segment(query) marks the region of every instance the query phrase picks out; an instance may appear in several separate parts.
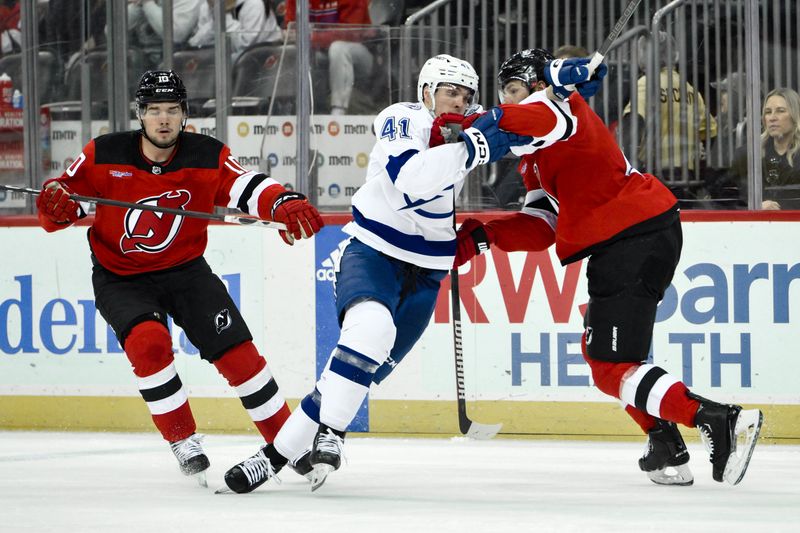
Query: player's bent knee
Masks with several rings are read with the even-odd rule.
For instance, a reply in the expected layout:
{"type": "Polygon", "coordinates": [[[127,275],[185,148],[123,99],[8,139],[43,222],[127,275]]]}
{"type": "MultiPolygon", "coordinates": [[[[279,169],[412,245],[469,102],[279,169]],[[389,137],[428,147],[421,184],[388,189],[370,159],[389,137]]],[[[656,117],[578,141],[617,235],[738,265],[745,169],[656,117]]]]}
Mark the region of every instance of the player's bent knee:
{"type": "Polygon", "coordinates": [[[641,362],[647,359],[650,347],[657,306],[656,299],[624,294],[609,298],[591,299],[586,317],[586,347],[587,355],[594,360],[616,362],[641,362]]]}
{"type": "Polygon", "coordinates": [[[172,361],[172,339],[167,329],[162,323],[155,321],[144,321],[133,327],[125,339],[125,352],[134,369],[134,373],[138,376],[147,376],[162,369],[172,361]]]}
{"type": "Polygon", "coordinates": [[[342,325],[339,344],[347,347],[352,350],[370,357],[380,364],[389,354],[394,344],[396,335],[396,327],[389,309],[380,302],[373,300],[366,300],[357,303],[347,309],[342,325]]]}

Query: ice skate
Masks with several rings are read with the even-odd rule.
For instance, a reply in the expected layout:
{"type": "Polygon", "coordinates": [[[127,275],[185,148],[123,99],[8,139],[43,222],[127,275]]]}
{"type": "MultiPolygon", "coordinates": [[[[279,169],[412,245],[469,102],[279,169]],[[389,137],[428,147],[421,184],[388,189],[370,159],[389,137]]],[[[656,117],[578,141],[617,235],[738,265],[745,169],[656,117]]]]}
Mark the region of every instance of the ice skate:
{"type": "Polygon", "coordinates": [[[688,486],[693,484],[693,476],[688,464],[690,457],[684,441],[677,427],[674,423],[658,419],[656,426],[648,432],[648,440],[647,449],[643,457],[639,459],[639,466],[642,471],[646,472],[650,480],[657,484],[666,485],[688,486]]]}
{"type": "Polygon", "coordinates": [[[218,494],[229,492],[241,493],[250,493],[267,481],[274,478],[279,483],[278,473],[287,462],[274,450],[273,445],[269,444],[260,449],[257,453],[234,466],[226,472],[224,478],[226,485],[214,491],[218,494]]]}
{"type": "Polygon", "coordinates": [[[719,482],[724,481],[732,485],[738,484],[744,477],[763,422],[763,415],[760,410],[744,410],[739,406],[716,403],[697,396],[693,396],[701,402],[695,417],[695,424],[700,431],[700,436],[710,453],[710,458],[713,468],[713,479],[719,482]]]}
{"type": "Polygon", "coordinates": [[[295,473],[304,477],[310,481],[312,481],[312,474],[313,468],[310,462],[310,458],[311,450],[309,449],[303,453],[292,461],[287,464],[295,473]]]}
{"type": "Polygon", "coordinates": [[[334,430],[324,425],[321,425],[315,437],[313,447],[309,459],[312,467],[311,476],[312,492],[318,489],[325,481],[328,475],[339,468],[341,464],[343,441],[345,432],[334,430]]]}
{"type": "Polygon", "coordinates": [[[199,484],[204,487],[208,487],[205,472],[209,467],[210,463],[202,448],[201,443],[204,435],[193,434],[182,440],[170,443],[170,446],[178,461],[181,472],[185,475],[190,476],[195,476],[199,484]]]}

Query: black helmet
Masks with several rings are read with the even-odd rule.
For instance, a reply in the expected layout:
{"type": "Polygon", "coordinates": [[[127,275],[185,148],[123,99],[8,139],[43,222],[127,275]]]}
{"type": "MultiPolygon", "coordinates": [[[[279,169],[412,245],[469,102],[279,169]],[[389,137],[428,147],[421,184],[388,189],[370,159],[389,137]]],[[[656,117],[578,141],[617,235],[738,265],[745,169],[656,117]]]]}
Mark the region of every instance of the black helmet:
{"type": "Polygon", "coordinates": [[[187,112],[187,91],[180,77],[173,70],[152,70],[144,73],[141,78],[136,93],[136,103],[140,108],[149,103],[158,102],[179,102],[184,111],[187,112]]]}
{"type": "Polygon", "coordinates": [[[545,49],[536,48],[534,49],[527,49],[516,53],[504,61],[500,67],[497,77],[499,90],[502,91],[506,84],[512,80],[519,80],[524,84],[528,90],[532,90],[533,86],[539,81],[544,79],[544,68],[547,62],[556,59],[553,55],[545,49]]]}

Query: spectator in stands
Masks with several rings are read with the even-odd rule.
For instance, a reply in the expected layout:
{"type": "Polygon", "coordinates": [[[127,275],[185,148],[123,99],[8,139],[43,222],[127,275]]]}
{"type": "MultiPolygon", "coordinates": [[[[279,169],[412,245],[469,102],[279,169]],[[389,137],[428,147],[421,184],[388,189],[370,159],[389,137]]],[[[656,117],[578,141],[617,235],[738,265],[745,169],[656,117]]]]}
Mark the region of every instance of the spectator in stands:
{"type": "Polygon", "coordinates": [[[17,53],[21,51],[20,5],[18,0],[2,0],[0,3],[0,55],[4,55],[12,53],[17,53]]]}
{"type": "Polygon", "coordinates": [[[733,152],[744,144],[746,131],[746,120],[743,96],[745,85],[745,76],[739,72],[734,72],[717,82],[712,82],[711,86],[718,90],[718,101],[719,111],[717,115],[718,134],[715,138],[708,155],[709,165],[715,168],[728,168],[733,160],[733,152]]]}
{"type": "MultiPolygon", "coordinates": [[[[226,19],[225,23],[226,31],[229,37],[231,46],[231,53],[234,60],[248,47],[253,44],[263,42],[279,41],[282,35],[274,14],[271,10],[267,11],[264,0],[225,0],[226,19]]],[[[189,46],[200,47],[213,45],[215,41],[213,15],[214,0],[203,0],[200,5],[200,11],[196,31],[188,40],[189,46]]]]}
{"type": "Polygon", "coordinates": [[[89,50],[105,44],[106,40],[105,28],[106,24],[106,0],[91,0],[88,4],[87,27],[88,40],[84,42],[81,32],[82,0],[49,0],[45,20],[45,32],[43,38],[44,45],[54,50],[59,59],[65,66],[65,72],[78,56],[81,49],[89,50]]]}
{"type": "Polygon", "coordinates": [[[555,50],[554,55],[556,59],[563,59],[579,57],[587,57],[589,54],[585,47],[570,44],[566,44],[561,46],[555,50]]]}
{"type": "MultiPolygon", "coordinates": [[[[330,100],[331,114],[340,115],[347,113],[356,76],[366,78],[372,73],[374,61],[373,55],[362,41],[370,37],[372,32],[368,30],[359,30],[358,26],[371,25],[368,9],[369,0],[309,0],[310,7],[309,20],[316,25],[312,34],[312,46],[319,54],[327,51],[329,64],[330,100]],[[339,25],[339,27],[331,27],[327,25],[339,25]],[[355,25],[351,29],[345,25],[355,25]]],[[[286,25],[296,20],[296,0],[286,0],[286,25]]]]}
{"type": "MultiPolygon", "coordinates": [[[[128,0],[128,27],[130,38],[129,46],[141,48],[145,53],[149,67],[154,67],[161,62],[163,34],[162,5],[160,0],[128,0]]],[[[173,36],[173,43],[179,47],[183,46],[188,40],[197,25],[202,0],[173,0],[172,4],[173,36]]]]}
{"type": "MultiPolygon", "coordinates": [[[[763,131],[761,135],[762,179],[762,209],[800,209],[800,95],[794,90],[787,88],[777,88],[767,94],[762,110],[762,121],[763,131]]],[[[737,151],[726,182],[730,187],[737,186],[741,197],[741,203],[746,205],[746,195],[748,180],[746,147],[742,146],[737,151]]]]}
{"type": "MultiPolygon", "coordinates": [[[[658,39],[660,54],[658,60],[659,67],[660,115],[660,131],[654,134],[660,141],[661,168],[646,170],[667,180],[682,178],[684,160],[690,173],[695,171],[695,161],[698,155],[704,160],[702,141],[715,136],[717,132],[717,125],[713,116],[707,116],[705,103],[701,94],[683,78],[676,68],[678,60],[678,49],[673,37],[662,30],[654,37],[658,39]],[[687,101],[685,106],[686,116],[686,123],[681,125],[681,88],[684,83],[687,101]],[[698,128],[695,132],[695,117],[698,117],[698,128]]],[[[624,109],[623,113],[626,126],[623,131],[623,146],[627,147],[632,145],[630,137],[634,120],[638,122],[639,138],[635,140],[639,148],[637,165],[642,169],[645,165],[645,152],[644,135],[646,131],[647,105],[647,80],[646,75],[639,78],[637,85],[637,112],[632,114],[630,102],[624,109]]],[[[641,36],[638,41],[639,67],[643,72],[646,68],[646,61],[650,54],[647,37],[641,36]]],[[[673,192],[680,200],[694,195],[683,188],[673,188],[673,192]]]]}

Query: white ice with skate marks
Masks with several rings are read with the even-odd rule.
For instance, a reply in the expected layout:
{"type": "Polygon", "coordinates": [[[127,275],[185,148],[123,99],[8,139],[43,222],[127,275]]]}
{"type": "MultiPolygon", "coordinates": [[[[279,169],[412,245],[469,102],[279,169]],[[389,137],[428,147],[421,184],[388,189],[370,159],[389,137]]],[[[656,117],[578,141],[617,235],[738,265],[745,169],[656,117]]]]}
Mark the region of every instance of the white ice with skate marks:
{"type": "Polygon", "coordinates": [[[757,444],[745,477],[737,487],[713,481],[707,453],[699,441],[687,442],[696,481],[692,487],[666,487],[653,484],[637,466],[646,439],[636,442],[533,441],[529,440],[407,439],[347,438],[345,447],[349,462],[331,474],[323,487],[311,494],[308,481],[286,468],[280,474],[282,485],[269,482],[249,495],[214,496],[213,487],[222,485],[226,469],[258,450],[258,437],[207,435],[202,445],[211,461],[208,490],[181,474],[168,445],[155,434],[0,432],[0,532],[140,533],[144,531],[201,532],[243,532],[247,531],[380,533],[404,532],[645,531],[716,532],[796,531],[800,518],[800,446],[757,444]]]}

